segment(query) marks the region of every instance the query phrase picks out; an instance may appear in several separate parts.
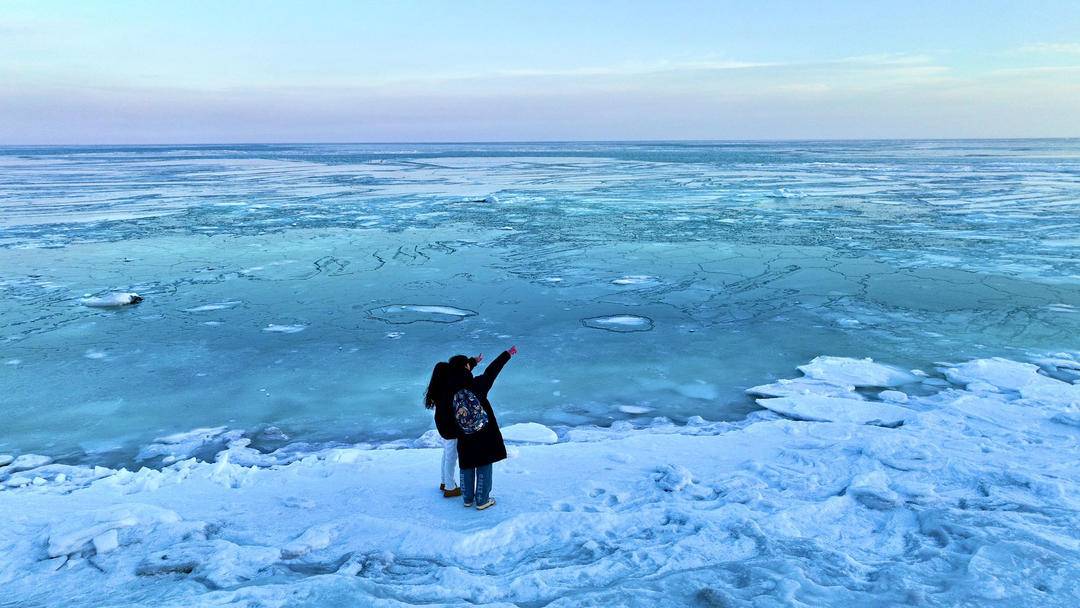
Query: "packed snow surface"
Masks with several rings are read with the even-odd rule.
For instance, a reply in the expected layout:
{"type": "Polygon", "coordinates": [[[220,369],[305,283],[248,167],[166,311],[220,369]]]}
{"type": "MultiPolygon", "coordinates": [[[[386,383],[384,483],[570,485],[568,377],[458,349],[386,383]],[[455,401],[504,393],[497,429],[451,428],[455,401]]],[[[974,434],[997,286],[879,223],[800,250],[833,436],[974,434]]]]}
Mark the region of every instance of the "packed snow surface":
{"type": "MultiPolygon", "coordinates": [[[[408,605],[649,606],[1075,606],[1080,598],[1080,484],[1078,406],[1064,389],[1073,385],[1004,360],[977,360],[941,369],[959,384],[928,377],[901,407],[876,399],[837,398],[828,387],[805,382],[802,393],[760,401],[827,412],[813,421],[760,410],[742,422],[709,422],[697,417],[680,426],[659,417],[643,428],[619,421],[609,428],[577,427],[553,445],[516,444],[494,473],[497,507],[480,513],[436,491],[441,451],[423,438],[409,445],[342,445],[306,451],[296,445],[264,453],[251,448],[249,438],[215,427],[160,438],[156,444],[184,450],[216,440],[228,442],[213,456],[183,459],[163,468],[131,470],[54,464],[30,453],[3,459],[0,531],[0,580],[6,602],[21,606],[403,606],[408,605]],[[904,411],[900,426],[877,426],[849,412],[890,412],[904,411]],[[1040,386],[1037,398],[1019,394],[1034,383],[1040,386]],[[996,390],[968,389],[976,380],[996,390]]],[[[542,425],[518,424],[503,429],[506,434],[531,443],[555,434],[542,425]]]]}

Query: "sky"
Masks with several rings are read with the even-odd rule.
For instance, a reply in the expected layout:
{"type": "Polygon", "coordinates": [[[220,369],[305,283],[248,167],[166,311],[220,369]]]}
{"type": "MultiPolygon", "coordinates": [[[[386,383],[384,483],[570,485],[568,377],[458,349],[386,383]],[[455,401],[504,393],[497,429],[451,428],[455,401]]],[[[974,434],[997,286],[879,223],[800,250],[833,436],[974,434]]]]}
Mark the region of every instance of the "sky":
{"type": "Polygon", "coordinates": [[[1080,1],[737,1],[383,1],[114,1],[0,0],[0,144],[523,141],[564,140],[943,138],[964,137],[1080,137],[1080,1]]]}

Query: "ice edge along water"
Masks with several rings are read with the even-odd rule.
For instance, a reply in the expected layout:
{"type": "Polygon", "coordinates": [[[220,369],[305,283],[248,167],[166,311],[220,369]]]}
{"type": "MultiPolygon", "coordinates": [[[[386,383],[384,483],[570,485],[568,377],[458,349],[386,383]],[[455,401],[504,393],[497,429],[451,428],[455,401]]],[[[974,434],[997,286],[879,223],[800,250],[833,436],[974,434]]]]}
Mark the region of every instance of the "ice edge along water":
{"type": "MultiPolygon", "coordinates": [[[[243,432],[217,427],[162,437],[142,456],[167,455],[179,460],[162,469],[118,470],[54,464],[38,455],[0,456],[0,510],[9,516],[0,531],[0,584],[18,605],[78,605],[241,606],[461,604],[550,605],[927,605],[1075,606],[1080,592],[1080,471],[1074,458],[1080,443],[1080,386],[1064,380],[1077,361],[1041,358],[1039,365],[989,358],[939,368],[946,380],[865,360],[818,357],[797,378],[751,389],[769,409],[737,423],[692,419],[684,426],[659,419],[643,430],[621,421],[609,428],[575,427],[558,436],[540,425],[514,425],[506,433],[530,444],[511,444],[510,459],[496,467],[497,508],[480,514],[434,492],[439,456],[433,449],[398,449],[403,443],[306,449],[295,445],[267,454],[253,450],[243,432]],[[184,456],[215,439],[227,444],[209,463],[184,456]],[[901,417],[883,424],[881,411],[901,417]]],[[[413,445],[434,445],[431,433],[413,445]]]]}

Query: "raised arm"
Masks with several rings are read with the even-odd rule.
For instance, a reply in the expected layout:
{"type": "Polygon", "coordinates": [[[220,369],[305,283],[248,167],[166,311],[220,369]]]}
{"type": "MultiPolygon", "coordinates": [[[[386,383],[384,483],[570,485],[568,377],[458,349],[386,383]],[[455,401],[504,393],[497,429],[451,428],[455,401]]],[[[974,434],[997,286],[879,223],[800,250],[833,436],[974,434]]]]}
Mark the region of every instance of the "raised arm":
{"type": "Polygon", "coordinates": [[[474,379],[474,387],[485,393],[489,391],[501,370],[510,359],[513,353],[516,353],[516,348],[512,347],[508,351],[504,351],[486,367],[485,371],[474,379]]]}

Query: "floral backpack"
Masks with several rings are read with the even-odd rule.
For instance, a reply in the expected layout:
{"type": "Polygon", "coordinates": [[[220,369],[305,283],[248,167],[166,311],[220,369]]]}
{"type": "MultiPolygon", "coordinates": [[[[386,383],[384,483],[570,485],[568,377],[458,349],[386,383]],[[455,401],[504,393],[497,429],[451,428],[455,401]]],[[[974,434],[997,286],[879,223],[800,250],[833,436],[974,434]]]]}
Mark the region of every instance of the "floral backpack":
{"type": "Polygon", "coordinates": [[[488,417],[482,405],[476,395],[468,389],[463,389],[454,394],[452,404],[456,422],[464,434],[473,434],[484,428],[488,422],[488,417]]]}

